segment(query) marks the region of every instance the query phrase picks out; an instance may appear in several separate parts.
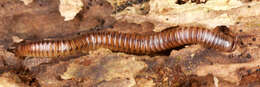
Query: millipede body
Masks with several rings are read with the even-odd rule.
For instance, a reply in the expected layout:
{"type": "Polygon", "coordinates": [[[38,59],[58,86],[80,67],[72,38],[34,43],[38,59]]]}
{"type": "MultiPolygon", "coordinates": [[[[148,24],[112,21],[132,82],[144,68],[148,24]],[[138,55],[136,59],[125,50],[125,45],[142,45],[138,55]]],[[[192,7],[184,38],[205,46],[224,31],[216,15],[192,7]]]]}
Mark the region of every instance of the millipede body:
{"type": "Polygon", "coordinates": [[[190,1],[191,3],[202,4],[200,3],[205,3],[209,0],[177,0],[176,3],[177,4],[185,4],[185,3],[190,1]]]}
{"type": "Polygon", "coordinates": [[[229,35],[223,33],[210,30],[200,27],[176,27],[174,28],[165,30],[165,31],[147,34],[130,33],[110,32],[106,31],[90,32],[86,34],[76,38],[68,40],[49,40],[34,42],[24,43],[18,44],[14,50],[14,53],[18,56],[44,57],[52,57],[67,56],[81,52],[85,52],[99,48],[107,48],[113,51],[140,54],[149,54],[166,50],[170,49],[187,44],[195,44],[197,43],[209,48],[213,48],[222,51],[233,51],[236,47],[236,38],[229,35]]]}

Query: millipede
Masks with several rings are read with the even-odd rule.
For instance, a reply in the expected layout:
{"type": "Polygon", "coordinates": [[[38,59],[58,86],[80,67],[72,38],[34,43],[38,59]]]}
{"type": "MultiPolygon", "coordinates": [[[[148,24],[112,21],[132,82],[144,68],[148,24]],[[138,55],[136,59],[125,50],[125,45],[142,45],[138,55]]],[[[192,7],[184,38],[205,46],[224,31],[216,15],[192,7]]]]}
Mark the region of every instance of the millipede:
{"type": "MultiPolygon", "coordinates": [[[[220,31],[210,30],[202,27],[186,26],[175,26],[177,27],[172,27],[165,30],[161,32],[148,33],[144,34],[134,33],[125,33],[113,31],[103,31],[89,32],[85,34],[78,37],[67,40],[47,40],[31,42],[20,43],[16,45],[13,51],[17,56],[43,57],[52,57],[69,56],[75,54],[79,52],[87,52],[99,48],[107,48],[113,51],[130,53],[139,54],[149,54],[163,51],[175,48],[176,47],[188,44],[200,44],[205,47],[227,52],[231,52],[236,49],[237,41],[237,37],[224,33],[220,31]]],[[[216,29],[218,28],[220,27],[216,27],[216,29]]]]}
{"type": "Polygon", "coordinates": [[[177,4],[185,4],[185,3],[190,1],[192,3],[200,4],[205,3],[209,0],[177,0],[176,3],[177,4]]]}

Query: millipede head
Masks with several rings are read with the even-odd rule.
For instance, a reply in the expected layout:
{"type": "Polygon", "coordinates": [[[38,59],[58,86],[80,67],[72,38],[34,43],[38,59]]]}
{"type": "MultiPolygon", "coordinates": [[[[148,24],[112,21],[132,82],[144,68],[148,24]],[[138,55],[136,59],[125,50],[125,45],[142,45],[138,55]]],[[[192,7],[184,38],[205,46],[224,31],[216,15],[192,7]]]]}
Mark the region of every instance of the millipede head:
{"type": "Polygon", "coordinates": [[[15,53],[15,51],[16,47],[10,46],[12,47],[8,47],[7,50],[8,51],[14,53],[15,53]]]}
{"type": "Polygon", "coordinates": [[[12,53],[16,56],[20,58],[20,57],[23,58],[25,56],[20,56],[19,51],[18,53],[18,49],[20,45],[19,43],[14,43],[16,44],[13,44],[6,49],[7,51],[12,53]]]}
{"type": "Polygon", "coordinates": [[[8,45],[7,51],[14,53],[15,53],[18,46],[25,43],[25,41],[22,41],[18,43],[14,43],[9,46],[8,45]]]}
{"type": "Polygon", "coordinates": [[[13,53],[17,56],[21,56],[18,54],[18,48],[23,45],[27,43],[29,41],[26,40],[24,40],[18,43],[14,43],[9,46],[6,50],[13,53]]]}

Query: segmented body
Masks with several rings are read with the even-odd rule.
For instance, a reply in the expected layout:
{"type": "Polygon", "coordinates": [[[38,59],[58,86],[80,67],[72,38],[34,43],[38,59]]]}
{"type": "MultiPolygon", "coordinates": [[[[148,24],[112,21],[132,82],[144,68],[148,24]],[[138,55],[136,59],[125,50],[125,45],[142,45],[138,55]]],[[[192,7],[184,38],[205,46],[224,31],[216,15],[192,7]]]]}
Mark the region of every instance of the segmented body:
{"type": "Polygon", "coordinates": [[[107,48],[113,51],[141,54],[148,54],[170,49],[187,44],[194,44],[198,43],[206,47],[212,48],[223,51],[233,51],[236,46],[236,40],[232,37],[219,32],[212,31],[201,27],[179,27],[170,29],[160,32],[149,34],[128,33],[112,32],[102,31],[104,32],[90,32],[80,37],[69,40],[63,40],[43,41],[27,43],[21,44],[17,46],[15,50],[15,54],[19,56],[45,57],[69,56],[78,52],[93,50],[99,48],[107,48]]]}
{"type": "Polygon", "coordinates": [[[209,0],[177,0],[176,3],[179,4],[184,4],[188,2],[199,4],[204,3],[205,3],[209,0]]]}

